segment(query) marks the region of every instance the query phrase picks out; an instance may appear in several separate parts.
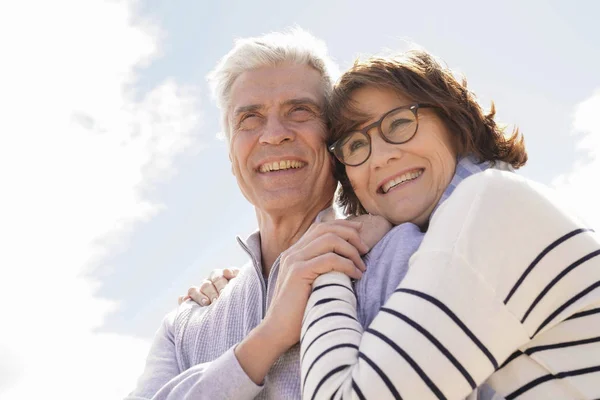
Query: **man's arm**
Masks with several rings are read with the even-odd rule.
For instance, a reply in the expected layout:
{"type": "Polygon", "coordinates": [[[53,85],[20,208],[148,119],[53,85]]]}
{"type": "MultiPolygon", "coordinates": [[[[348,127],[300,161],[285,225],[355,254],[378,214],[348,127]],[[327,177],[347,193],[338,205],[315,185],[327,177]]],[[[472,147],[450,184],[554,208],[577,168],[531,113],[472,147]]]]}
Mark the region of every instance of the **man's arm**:
{"type": "Polygon", "coordinates": [[[127,396],[124,400],[169,400],[191,398],[229,399],[253,399],[262,390],[262,386],[255,384],[244,372],[234,354],[233,348],[229,350],[213,361],[196,365],[185,371],[180,371],[177,360],[174,336],[174,323],[175,313],[170,313],[164,320],[154,339],[150,352],[147,359],[145,369],[138,382],[136,389],[127,396]]]}

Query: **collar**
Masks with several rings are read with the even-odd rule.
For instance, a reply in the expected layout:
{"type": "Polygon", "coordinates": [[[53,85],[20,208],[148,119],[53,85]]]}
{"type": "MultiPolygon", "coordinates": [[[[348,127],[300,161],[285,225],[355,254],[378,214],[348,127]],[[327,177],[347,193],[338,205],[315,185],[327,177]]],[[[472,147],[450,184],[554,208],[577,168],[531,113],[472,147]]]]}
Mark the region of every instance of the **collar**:
{"type": "MultiPolygon", "coordinates": [[[[238,235],[236,238],[238,243],[247,254],[252,258],[255,263],[260,266],[262,258],[261,251],[261,242],[260,231],[256,230],[248,236],[245,240],[238,235]]],[[[332,205],[324,210],[320,211],[313,222],[314,223],[336,219],[336,212],[332,205]]]]}
{"type": "Polygon", "coordinates": [[[442,195],[438,203],[431,214],[433,216],[442,203],[446,201],[460,183],[467,178],[477,173],[482,172],[490,168],[511,171],[515,171],[508,163],[501,161],[492,162],[488,161],[480,162],[475,155],[467,155],[458,161],[456,166],[455,173],[450,183],[442,195]]]}

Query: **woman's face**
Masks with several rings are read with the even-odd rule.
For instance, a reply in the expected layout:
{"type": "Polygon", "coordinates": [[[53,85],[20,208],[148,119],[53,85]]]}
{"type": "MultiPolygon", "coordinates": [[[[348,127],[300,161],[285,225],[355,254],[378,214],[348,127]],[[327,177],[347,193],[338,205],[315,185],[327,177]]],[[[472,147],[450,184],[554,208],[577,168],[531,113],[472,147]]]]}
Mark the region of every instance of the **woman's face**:
{"type": "MultiPolygon", "coordinates": [[[[382,216],[395,225],[410,221],[424,229],[433,210],[453,177],[456,165],[456,152],[450,132],[432,108],[419,108],[418,113],[418,130],[414,137],[408,142],[398,145],[385,142],[375,127],[369,131],[372,149],[371,154],[365,163],[354,167],[346,166],[346,172],[359,200],[369,213],[382,216]]],[[[364,127],[377,120],[385,113],[395,108],[416,103],[390,89],[365,87],[357,90],[351,97],[361,112],[371,117],[364,127]]]]}

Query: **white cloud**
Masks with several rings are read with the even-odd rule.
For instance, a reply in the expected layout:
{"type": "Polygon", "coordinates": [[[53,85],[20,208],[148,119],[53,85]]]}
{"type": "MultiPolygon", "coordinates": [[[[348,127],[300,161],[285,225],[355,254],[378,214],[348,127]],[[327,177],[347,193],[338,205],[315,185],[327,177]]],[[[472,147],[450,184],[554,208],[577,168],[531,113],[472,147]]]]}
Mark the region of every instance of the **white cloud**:
{"type": "Polygon", "coordinates": [[[578,139],[577,148],[584,157],[576,162],[569,173],[557,177],[553,183],[557,189],[574,207],[578,214],[584,218],[596,231],[600,230],[600,187],[598,183],[600,178],[600,88],[588,99],[577,105],[574,115],[573,124],[573,133],[578,139]]]}
{"type": "Polygon", "coordinates": [[[135,2],[90,0],[25,1],[0,3],[0,160],[0,313],[2,320],[0,335],[0,399],[56,398],[67,399],[106,399],[123,397],[131,388],[141,371],[149,343],[136,338],[95,332],[107,314],[118,305],[94,296],[97,284],[85,275],[101,258],[123,244],[137,223],[148,221],[160,208],[145,197],[146,189],[172,173],[174,156],[197,143],[195,136],[200,117],[194,92],[170,80],[161,83],[140,99],[134,89],[137,68],[149,64],[158,54],[160,32],[154,24],[137,16],[135,2]]]}

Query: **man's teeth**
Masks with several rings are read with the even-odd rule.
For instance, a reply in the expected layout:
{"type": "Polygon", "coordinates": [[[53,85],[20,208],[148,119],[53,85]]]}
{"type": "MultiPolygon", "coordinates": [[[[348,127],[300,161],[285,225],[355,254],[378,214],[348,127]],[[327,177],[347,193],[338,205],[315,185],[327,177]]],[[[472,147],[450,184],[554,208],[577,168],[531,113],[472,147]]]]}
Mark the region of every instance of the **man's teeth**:
{"type": "Polygon", "coordinates": [[[383,193],[387,193],[390,189],[398,185],[411,180],[415,179],[421,175],[423,171],[419,170],[420,171],[417,171],[406,173],[385,183],[382,187],[382,189],[383,193]]]}
{"type": "Polygon", "coordinates": [[[305,165],[303,162],[292,160],[283,160],[264,164],[260,166],[259,171],[263,173],[273,171],[301,168],[305,165]]]}

